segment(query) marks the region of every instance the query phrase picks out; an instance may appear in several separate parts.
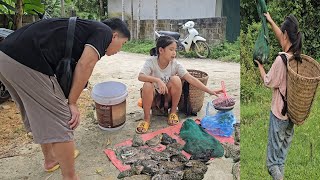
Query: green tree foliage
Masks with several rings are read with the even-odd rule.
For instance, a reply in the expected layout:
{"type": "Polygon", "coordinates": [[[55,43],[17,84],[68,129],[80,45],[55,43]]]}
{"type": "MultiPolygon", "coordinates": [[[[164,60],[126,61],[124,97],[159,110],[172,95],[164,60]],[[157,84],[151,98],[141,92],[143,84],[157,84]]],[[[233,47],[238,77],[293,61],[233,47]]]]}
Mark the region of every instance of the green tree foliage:
{"type": "Polygon", "coordinates": [[[35,11],[42,13],[44,13],[44,4],[40,1],[42,0],[23,0],[23,8],[24,14],[30,14],[37,15],[35,11]]]}
{"type": "MultiPolygon", "coordinates": [[[[98,20],[103,19],[107,16],[101,16],[99,8],[99,0],[65,0],[65,8],[66,16],[69,17],[71,16],[71,11],[74,11],[78,17],[85,19],[91,19],[98,20]]],[[[46,11],[53,17],[61,17],[61,9],[60,11],[61,4],[60,0],[45,0],[46,7],[46,11]]],[[[108,2],[107,1],[103,1],[104,5],[108,2]]],[[[105,8],[108,6],[104,6],[105,8]]]]}
{"type": "Polygon", "coordinates": [[[260,77],[254,65],[252,60],[253,54],[253,49],[256,37],[258,36],[259,26],[260,28],[261,24],[253,23],[253,24],[247,27],[247,32],[242,31],[241,29],[240,36],[240,63],[241,67],[240,71],[241,79],[241,88],[240,92],[241,96],[241,101],[247,102],[254,97],[254,95],[256,87],[260,85],[260,77]]]}
{"type": "MultiPolygon", "coordinates": [[[[13,27],[13,17],[9,16],[12,15],[15,13],[16,9],[15,10],[15,5],[14,1],[10,0],[0,0],[0,13],[5,15],[8,20],[8,24],[4,26],[8,27],[6,28],[12,29],[13,27]]],[[[5,22],[4,24],[6,24],[5,22]]]]}
{"type": "Polygon", "coordinates": [[[247,31],[248,25],[250,25],[255,22],[257,22],[259,21],[259,17],[257,11],[256,5],[256,1],[254,0],[241,0],[240,3],[240,21],[241,21],[240,25],[241,31],[242,29],[245,33],[247,31]]]}
{"type": "Polygon", "coordinates": [[[0,13],[2,14],[6,14],[6,15],[10,14],[14,14],[15,10],[15,6],[14,1],[10,0],[0,0],[0,13]]]}
{"type": "Polygon", "coordinates": [[[15,27],[16,28],[20,28],[22,25],[22,15],[28,15],[32,14],[36,15],[36,11],[40,13],[44,13],[44,6],[41,0],[0,0],[0,13],[6,15],[7,19],[9,20],[8,24],[9,24],[7,28],[11,28],[15,27]],[[14,17],[14,19],[12,15],[16,16],[14,17]]]}
{"type": "Polygon", "coordinates": [[[50,14],[51,17],[61,17],[61,13],[60,9],[61,5],[60,0],[46,0],[44,1],[45,7],[45,9],[48,14],[50,14]]]}

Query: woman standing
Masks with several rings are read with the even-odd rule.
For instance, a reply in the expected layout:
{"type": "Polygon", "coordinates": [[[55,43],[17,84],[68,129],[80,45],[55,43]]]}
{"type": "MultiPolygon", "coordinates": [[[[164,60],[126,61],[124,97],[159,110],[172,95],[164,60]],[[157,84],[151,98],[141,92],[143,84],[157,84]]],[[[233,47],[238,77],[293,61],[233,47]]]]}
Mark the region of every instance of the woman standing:
{"type": "Polygon", "coordinates": [[[256,60],[260,73],[265,85],[266,86],[273,89],[272,98],[268,136],[267,157],[266,163],[269,173],[274,180],[282,180],[284,177],[284,169],[286,157],[291,144],[294,132],[294,125],[287,115],[286,99],[287,79],[287,72],[286,61],[291,58],[293,58],[298,61],[302,61],[300,56],[302,45],[302,38],[298,28],[298,22],[294,15],[290,15],[286,17],[280,28],[275,24],[268,12],[265,15],[282,48],[283,52],[279,52],[271,68],[266,75],[263,65],[256,60]]]}

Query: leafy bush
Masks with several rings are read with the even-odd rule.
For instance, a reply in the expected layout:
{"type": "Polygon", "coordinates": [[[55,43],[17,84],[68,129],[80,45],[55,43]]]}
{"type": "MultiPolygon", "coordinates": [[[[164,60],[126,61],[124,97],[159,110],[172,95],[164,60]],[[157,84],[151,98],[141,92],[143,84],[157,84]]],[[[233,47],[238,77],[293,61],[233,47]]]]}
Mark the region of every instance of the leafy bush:
{"type": "Polygon", "coordinates": [[[260,73],[253,63],[253,49],[255,42],[256,39],[258,35],[258,31],[261,26],[261,24],[253,23],[253,24],[247,27],[247,33],[246,33],[242,30],[241,29],[240,36],[240,44],[242,44],[240,47],[240,62],[241,68],[240,72],[241,78],[241,88],[240,92],[241,96],[241,102],[248,102],[252,100],[256,99],[256,90],[258,86],[262,86],[261,84],[261,80],[260,73]]]}
{"type": "MultiPolygon", "coordinates": [[[[316,0],[306,0],[286,1],[266,0],[269,12],[274,20],[279,27],[288,14],[292,14],[296,16],[299,22],[299,30],[303,33],[304,37],[303,44],[303,53],[308,55],[320,61],[320,51],[317,50],[320,48],[320,37],[319,35],[320,31],[318,27],[320,23],[320,12],[319,14],[320,6],[320,1],[316,0]]],[[[240,5],[241,9],[241,28],[247,35],[247,27],[256,22],[260,21],[257,14],[256,5],[255,1],[243,0],[240,5]]],[[[271,43],[270,41],[271,46],[275,46],[279,44],[272,33],[273,36],[270,36],[271,43]]],[[[270,53],[274,55],[274,51],[270,53]]],[[[279,46],[278,47],[273,49],[279,49],[279,46]]]]}
{"type": "Polygon", "coordinates": [[[210,46],[211,53],[210,56],[211,59],[217,59],[227,61],[240,62],[240,42],[239,37],[234,43],[224,42],[219,44],[215,46],[210,46]]]}
{"type": "Polygon", "coordinates": [[[250,0],[241,0],[240,7],[240,19],[241,23],[240,24],[240,28],[242,31],[247,32],[248,25],[250,25],[255,22],[257,22],[259,21],[259,17],[257,11],[256,5],[256,1],[250,0]]]}

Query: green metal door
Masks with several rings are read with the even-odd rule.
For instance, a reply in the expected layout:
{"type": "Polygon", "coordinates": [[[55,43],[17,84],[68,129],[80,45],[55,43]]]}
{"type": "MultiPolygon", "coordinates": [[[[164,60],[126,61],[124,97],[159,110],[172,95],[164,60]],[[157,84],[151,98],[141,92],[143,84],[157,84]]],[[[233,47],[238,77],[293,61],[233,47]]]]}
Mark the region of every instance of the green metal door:
{"type": "Polygon", "coordinates": [[[227,41],[232,42],[233,42],[237,39],[240,34],[240,0],[223,0],[223,4],[222,15],[223,16],[227,17],[226,32],[226,37],[227,41]]]}

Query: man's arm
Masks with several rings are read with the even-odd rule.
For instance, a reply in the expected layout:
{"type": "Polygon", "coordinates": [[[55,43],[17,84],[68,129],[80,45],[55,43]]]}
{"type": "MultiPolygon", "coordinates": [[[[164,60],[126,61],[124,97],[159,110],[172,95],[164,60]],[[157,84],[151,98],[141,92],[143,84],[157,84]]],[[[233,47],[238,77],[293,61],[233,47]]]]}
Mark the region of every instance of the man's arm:
{"type": "Polygon", "coordinates": [[[90,77],[94,68],[95,65],[99,59],[98,60],[98,55],[96,51],[91,47],[89,46],[85,46],[84,50],[75,68],[75,70],[73,74],[73,80],[71,90],[68,98],[69,102],[69,104],[76,104],[77,100],[90,77]]]}
{"type": "Polygon", "coordinates": [[[73,79],[71,88],[70,93],[68,99],[69,106],[71,113],[72,117],[70,121],[69,120],[70,128],[74,129],[79,125],[80,121],[79,116],[80,118],[80,114],[76,104],[78,99],[86,84],[91,75],[95,65],[99,59],[99,57],[97,53],[93,48],[89,46],[85,46],[84,50],[75,68],[75,70],[73,74],[73,79]]]}

